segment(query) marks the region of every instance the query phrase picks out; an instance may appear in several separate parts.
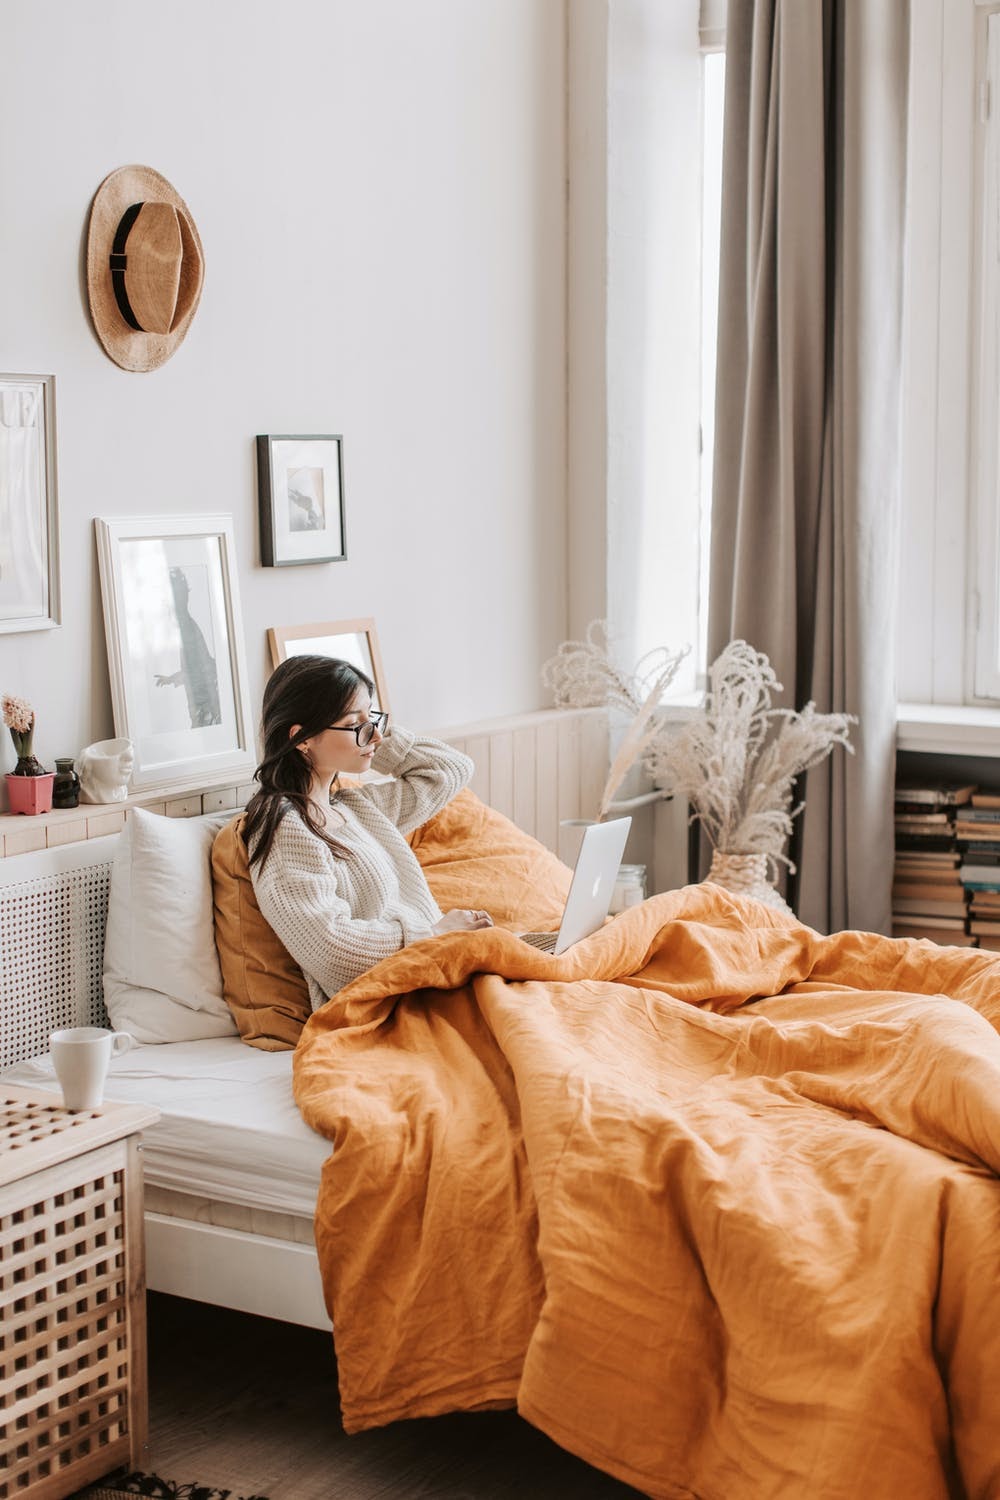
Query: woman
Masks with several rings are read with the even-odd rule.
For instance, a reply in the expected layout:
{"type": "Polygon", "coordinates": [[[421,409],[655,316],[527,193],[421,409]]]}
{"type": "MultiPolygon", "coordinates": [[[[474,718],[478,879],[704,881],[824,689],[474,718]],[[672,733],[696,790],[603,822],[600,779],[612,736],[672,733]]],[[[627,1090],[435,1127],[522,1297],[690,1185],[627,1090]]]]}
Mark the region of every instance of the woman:
{"type": "Polygon", "coordinates": [[[449,931],[491,926],[488,913],[461,909],[442,915],[404,835],[429,819],[459,792],[471,776],[472,761],[448,745],[389,725],[386,713],[372,713],[373,681],[347,661],[319,656],[295,656],[280,664],[267,683],[263,703],[263,758],[254,776],[261,786],[247,805],[243,826],[252,883],[261,912],[306,976],[314,1009],[356,977],[411,942],[449,931]],[[351,787],[341,786],[340,775],[356,777],[370,769],[393,776],[391,781],[351,787]]]}

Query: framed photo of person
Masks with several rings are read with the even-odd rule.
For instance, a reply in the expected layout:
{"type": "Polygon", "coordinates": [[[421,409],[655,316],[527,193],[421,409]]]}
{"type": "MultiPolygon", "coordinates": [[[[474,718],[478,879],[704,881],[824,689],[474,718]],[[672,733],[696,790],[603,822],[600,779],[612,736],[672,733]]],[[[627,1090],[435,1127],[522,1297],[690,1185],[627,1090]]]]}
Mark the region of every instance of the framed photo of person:
{"type": "Polygon", "coordinates": [[[0,375],[0,634],[48,629],[60,624],[55,424],[55,381],[52,375],[0,375]]]}
{"type": "Polygon", "coordinates": [[[138,518],[99,518],[95,520],[115,733],[132,741],[135,756],[132,789],[170,789],[248,780],[255,766],[252,720],[247,683],[232,517],[225,515],[138,518]]]}
{"type": "Polygon", "coordinates": [[[260,435],[256,436],[261,563],[266,567],[346,560],[346,539],[342,444],[341,436],[308,436],[260,435]]]}
{"type": "Polygon", "coordinates": [[[273,668],[293,655],[321,655],[341,658],[356,666],[375,682],[374,708],[389,711],[387,688],[374,619],[366,617],[358,619],[269,628],[267,634],[273,668]]]}

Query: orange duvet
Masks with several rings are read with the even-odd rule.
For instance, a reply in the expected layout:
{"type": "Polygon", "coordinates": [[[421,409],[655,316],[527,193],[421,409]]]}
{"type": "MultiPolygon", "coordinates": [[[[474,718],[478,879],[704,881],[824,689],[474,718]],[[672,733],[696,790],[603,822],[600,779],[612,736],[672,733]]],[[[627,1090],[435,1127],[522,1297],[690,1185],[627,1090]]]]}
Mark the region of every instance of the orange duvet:
{"type": "MultiPolygon", "coordinates": [[[[1000,1498],[1000,957],[850,932],[825,938],[785,916],[707,884],[653,897],[558,959],[533,951],[504,929],[447,935],[409,947],[349,986],[310,1019],[295,1057],[295,1095],[307,1121],[332,1141],[316,1215],[317,1242],[334,1329],[345,1427],[352,1431],[406,1417],[511,1404],[559,1444],[652,1496],[736,1500],[934,1500],[945,1495],[1000,1498]]],[[[506,873],[498,866],[491,884],[501,906],[506,873]]],[[[468,902],[488,906],[486,879],[468,902]]]]}

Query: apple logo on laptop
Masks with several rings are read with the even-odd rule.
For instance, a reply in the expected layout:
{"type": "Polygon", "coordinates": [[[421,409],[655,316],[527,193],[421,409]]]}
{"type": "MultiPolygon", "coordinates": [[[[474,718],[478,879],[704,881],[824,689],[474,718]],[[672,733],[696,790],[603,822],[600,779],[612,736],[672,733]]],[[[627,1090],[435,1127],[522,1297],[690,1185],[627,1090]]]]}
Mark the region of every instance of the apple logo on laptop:
{"type": "Polygon", "coordinates": [[[597,898],[601,883],[601,878],[599,875],[595,880],[592,890],[592,899],[596,900],[597,898]]]}

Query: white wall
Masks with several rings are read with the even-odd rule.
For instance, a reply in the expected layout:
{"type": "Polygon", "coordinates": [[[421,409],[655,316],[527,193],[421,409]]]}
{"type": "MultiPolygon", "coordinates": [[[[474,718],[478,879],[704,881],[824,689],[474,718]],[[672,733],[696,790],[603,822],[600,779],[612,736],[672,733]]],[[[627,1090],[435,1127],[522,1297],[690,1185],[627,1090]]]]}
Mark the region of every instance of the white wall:
{"type": "Polygon", "coordinates": [[[231,512],[235,520],[252,701],[256,710],[266,673],[266,627],[374,614],[396,713],[432,727],[541,706],[540,664],[565,634],[565,37],[563,0],[291,0],[178,0],[161,7],[116,0],[0,0],[0,206],[1,370],[56,375],[63,626],[55,631],[0,636],[0,691],[28,696],[38,715],[36,750],[47,763],[113,731],[92,519],[96,515],[231,512]],[[105,356],[90,327],[81,272],[90,199],[106,173],[125,162],[148,163],[168,177],[192,209],[206,252],[203,300],[185,343],[159,372],[124,373],[105,356]],[[276,570],[260,568],[252,437],[258,432],[344,434],[348,562],[276,570]]]}

